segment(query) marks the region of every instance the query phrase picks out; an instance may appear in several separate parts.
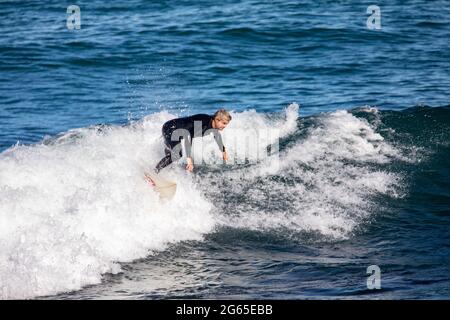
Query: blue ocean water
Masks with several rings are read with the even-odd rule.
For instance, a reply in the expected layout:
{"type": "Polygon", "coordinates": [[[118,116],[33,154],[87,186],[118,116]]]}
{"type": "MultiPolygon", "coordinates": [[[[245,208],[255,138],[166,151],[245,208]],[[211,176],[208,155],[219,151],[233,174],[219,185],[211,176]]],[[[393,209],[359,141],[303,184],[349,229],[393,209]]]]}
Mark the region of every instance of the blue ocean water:
{"type": "Polygon", "coordinates": [[[77,1],[81,19],[80,29],[67,29],[67,5],[58,1],[0,1],[0,297],[4,299],[25,298],[71,299],[245,298],[320,299],[448,299],[450,295],[450,170],[450,96],[450,9],[447,1],[379,1],[381,29],[367,28],[369,1],[288,1],[117,1],[77,1]],[[195,176],[186,175],[181,164],[172,170],[180,185],[173,203],[161,204],[141,178],[142,166],[153,165],[164,154],[160,139],[160,126],[171,117],[213,112],[220,107],[232,110],[233,120],[224,133],[225,142],[236,141],[239,131],[279,129],[279,170],[274,170],[270,162],[221,166],[197,166],[195,176]],[[367,267],[380,266],[381,289],[369,289],[367,267]]]}

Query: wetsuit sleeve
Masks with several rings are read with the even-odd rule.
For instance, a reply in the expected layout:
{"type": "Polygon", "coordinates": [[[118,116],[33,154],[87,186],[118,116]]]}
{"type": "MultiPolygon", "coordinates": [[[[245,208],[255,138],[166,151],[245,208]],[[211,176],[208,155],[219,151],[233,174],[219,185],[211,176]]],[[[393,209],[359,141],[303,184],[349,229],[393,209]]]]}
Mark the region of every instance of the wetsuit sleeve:
{"type": "Polygon", "coordinates": [[[220,132],[218,130],[214,130],[214,138],[219,147],[222,153],[223,152],[225,151],[225,146],[224,146],[220,132]]]}
{"type": "Polygon", "coordinates": [[[186,153],[186,158],[191,158],[191,153],[192,139],[190,134],[186,135],[188,136],[183,137],[183,141],[186,153]]]}

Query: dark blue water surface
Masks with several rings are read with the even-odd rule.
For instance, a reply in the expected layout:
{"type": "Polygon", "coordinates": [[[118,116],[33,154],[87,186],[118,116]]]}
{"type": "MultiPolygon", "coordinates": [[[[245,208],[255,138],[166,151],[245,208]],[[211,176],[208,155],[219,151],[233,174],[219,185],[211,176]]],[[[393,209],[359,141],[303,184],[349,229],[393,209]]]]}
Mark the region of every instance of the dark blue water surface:
{"type": "MultiPolygon", "coordinates": [[[[92,298],[251,298],[450,299],[450,293],[450,40],[450,6],[448,1],[377,1],[381,11],[381,30],[370,30],[366,26],[368,1],[152,1],[137,0],[120,2],[76,1],[81,10],[81,30],[68,30],[66,24],[68,3],[57,1],[1,1],[0,7],[0,149],[2,153],[15,144],[32,145],[72,129],[101,124],[111,126],[122,125],[165,110],[180,115],[214,111],[223,107],[238,113],[254,108],[258,114],[281,115],[285,107],[294,101],[301,106],[296,131],[281,140],[280,151],[289,154],[290,147],[297,145],[306,147],[321,137],[314,129],[327,126],[329,113],[342,110],[366,123],[404,158],[394,157],[387,162],[362,159],[357,151],[350,159],[333,150],[330,166],[352,166],[357,171],[348,171],[348,180],[354,174],[356,183],[370,173],[383,172],[401,179],[393,190],[359,195],[371,205],[357,209],[371,212],[370,218],[348,218],[357,226],[337,237],[324,233],[285,226],[278,228],[246,228],[244,222],[238,226],[220,225],[200,241],[179,242],[139,260],[122,264],[122,273],[105,273],[102,283],[63,293],[48,291],[49,298],[85,299],[92,298]],[[381,290],[368,290],[366,268],[377,264],[381,270],[381,290]]],[[[278,186],[287,185],[285,191],[263,189],[268,182],[262,178],[240,182],[243,190],[230,190],[226,202],[199,180],[197,185],[215,206],[213,211],[226,214],[281,210],[301,216],[304,209],[293,205],[302,195],[292,193],[292,184],[320,189],[325,182],[338,185],[326,162],[316,167],[307,161],[298,166],[299,175],[289,181],[289,172],[269,179],[278,186]],[[279,193],[287,198],[271,208],[248,195],[252,192],[279,193]],[[319,184],[304,181],[312,174],[323,176],[319,184]]],[[[316,197],[307,210],[322,212],[316,197]]],[[[204,168],[197,173],[200,180],[214,172],[204,168]]],[[[335,210],[354,210],[340,203],[335,210]]]]}
{"type": "Polygon", "coordinates": [[[99,122],[124,122],[129,117],[138,117],[161,108],[173,110],[206,111],[222,106],[238,110],[253,108],[262,111],[278,110],[292,101],[302,104],[304,115],[326,110],[357,107],[367,104],[384,108],[399,109],[420,104],[435,106],[447,104],[450,85],[450,32],[448,1],[383,1],[378,3],[381,10],[381,30],[369,30],[365,24],[369,15],[366,11],[371,2],[343,1],[329,1],[317,3],[313,1],[225,1],[220,4],[210,1],[129,1],[123,3],[102,1],[77,1],[81,11],[81,30],[68,30],[66,26],[66,6],[59,1],[3,1],[0,5],[0,55],[1,125],[0,148],[5,148],[19,141],[27,143],[37,141],[44,135],[99,122]]]}

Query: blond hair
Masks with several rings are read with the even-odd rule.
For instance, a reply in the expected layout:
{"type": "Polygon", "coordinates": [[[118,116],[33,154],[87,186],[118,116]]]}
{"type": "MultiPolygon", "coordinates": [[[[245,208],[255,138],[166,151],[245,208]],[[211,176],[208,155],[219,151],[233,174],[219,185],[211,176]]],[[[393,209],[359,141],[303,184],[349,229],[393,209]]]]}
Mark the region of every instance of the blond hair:
{"type": "Polygon", "coordinates": [[[213,117],[215,119],[224,119],[228,121],[228,122],[231,121],[232,118],[229,112],[224,109],[220,109],[216,111],[213,117]]]}

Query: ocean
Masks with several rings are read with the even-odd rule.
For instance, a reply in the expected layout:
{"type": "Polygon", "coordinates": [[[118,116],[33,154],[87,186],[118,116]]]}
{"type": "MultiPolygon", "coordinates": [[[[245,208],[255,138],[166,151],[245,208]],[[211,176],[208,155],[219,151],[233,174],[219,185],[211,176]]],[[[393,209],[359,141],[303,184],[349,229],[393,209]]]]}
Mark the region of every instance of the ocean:
{"type": "Polygon", "coordinates": [[[70,3],[51,1],[0,1],[0,299],[450,299],[450,7],[448,1],[294,1],[212,0],[190,1],[77,1],[75,9],[70,3]],[[178,184],[175,198],[164,203],[143,178],[143,172],[153,167],[165,155],[160,131],[163,123],[175,117],[214,112],[221,107],[231,111],[231,124],[221,133],[231,159],[224,165],[213,140],[205,137],[195,151],[202,150],[207,163],[195,162],[194,174],[185,171],[183,159],[163,171],[178,184]],[[241,150],[242,144],[259,155],[254,159],[241,150]],[[261,140],[248,138],[254,132],[261,140]]]}

